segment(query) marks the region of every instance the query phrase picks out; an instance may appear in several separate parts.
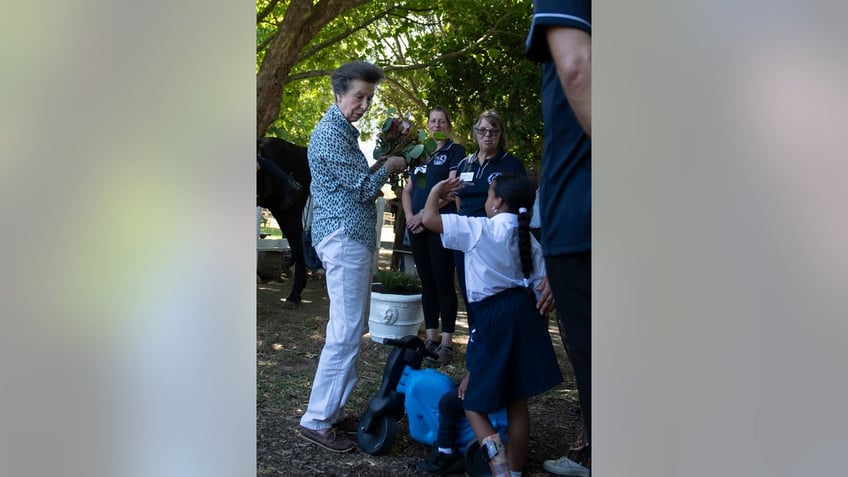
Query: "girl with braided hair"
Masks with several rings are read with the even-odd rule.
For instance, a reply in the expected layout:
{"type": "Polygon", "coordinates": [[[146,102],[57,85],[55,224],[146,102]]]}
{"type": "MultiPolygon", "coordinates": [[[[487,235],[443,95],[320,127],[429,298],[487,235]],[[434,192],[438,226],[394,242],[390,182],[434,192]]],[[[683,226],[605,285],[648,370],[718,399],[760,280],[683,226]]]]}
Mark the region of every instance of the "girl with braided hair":
{"type": "Polygon", "coordinates": [[[460,179],[447,179],[436,184],[429,194],[423,213],[423,223],[429,229],[440,234],[444,247],[464,252],[467,294],[470,307],[476,318],[471,330],[466,355],[467,377],[459,387],[458,394],[463,401],[466,415],[482,448],[489,457],[494,476],[520,476],[526,455],[529,438],[529,417],[527,399],[559,384],[563,380],[548,330],[546,315],[555,306],[547,279],[540,245],[531,234],[529,225],[536,189],[525,175],[501,174],[492,181],[485,204],[486,217],[473,217],[439,213],[439,199],[449,199],[464,185],[460,179]],[[504,407],[508,410],[507,443],[505,448],[487,415],[504,407]]]}

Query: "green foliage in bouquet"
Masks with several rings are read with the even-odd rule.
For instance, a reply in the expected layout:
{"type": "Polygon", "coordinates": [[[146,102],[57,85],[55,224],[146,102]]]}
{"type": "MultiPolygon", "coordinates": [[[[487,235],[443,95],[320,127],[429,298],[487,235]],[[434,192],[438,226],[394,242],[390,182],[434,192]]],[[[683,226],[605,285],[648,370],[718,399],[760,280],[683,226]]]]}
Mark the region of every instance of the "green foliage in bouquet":
{"type": "MultiPolygon", "coordinates": [[[[405,158],[409,170],[427,162],[431,154],[437,150],[439,140],[447,139],[445,135],[438,132],[431,136],[425,130],[415,128],[406,120],[392,116],[395,112],[395,108],[389,108],[388,117],[384,122],[381,129],[376,138],[376,145],[372,157],[377,160],[376,168],[390,156],[401,156],[405,158]]],[[[424,187],[424,173],[416,173],[416,184],[420,187],[424,187]]],[[[393,179],[393,189],[397,181],[393,179]]]]}

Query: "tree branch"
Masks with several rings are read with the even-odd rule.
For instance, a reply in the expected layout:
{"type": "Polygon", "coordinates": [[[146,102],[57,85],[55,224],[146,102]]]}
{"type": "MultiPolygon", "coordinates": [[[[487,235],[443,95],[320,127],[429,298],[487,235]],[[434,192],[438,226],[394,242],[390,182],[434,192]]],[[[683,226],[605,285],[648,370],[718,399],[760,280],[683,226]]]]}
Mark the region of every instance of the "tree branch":
{"type": "Polygon", "coordinates": [[[269,4],[260,12],[257,15],[257,23],[261,22],[272,12],[274,8],[279,2],[279,0],[270,0],[269,4]]]}
{"type": "MultiPolygon", "coordinates": [[[[462,56],[474,50],[479,49],[480,45],[489,38],[488,33],[476,41],[468,46],[457,51],[446,53],[434,58],[427,62],[410,65],[388,65],[383,67],[384,72],[403,71],[414,71],[434,66],[446,60],[462,56]]],[[[289,82],[324,76],[330,76],[335,70],[321,69],[292,74],[288,78],[289,82]]]]}
{"type": "Polygon", "coordinates": [[[314,55],[323,49],[340,41],[350,36],[354,33],[374,23],[390,12],[394,8],[389,8],[368,19],[366,19],[364,23],[348,29],[335,36],[315,45],[298,57],[297,61],[298,63],[314,55]]]}
{"type": "Polygon", "coordinates": [[[394,78],[386,77],[384,81],[392,84],[404,94],[408,98],[419,107],[419,109],[423,110],[427,108],[427,106],[420,98],[418,94],[414,93],[404,86],[398,81],[394,78]]]}
{"type": "Polygon", "coordinates": [[[343,13],[366,2],[368,0],[320,0],[316,3],[312,0],[289,0],[283,20],[273,40],[268,46],[257,73],[257,136],[262,135],[278,116],[281,105],[280,98],[289,73],[296,60],[296,56],[316,34],[322,28],[343,13]]]}
{"type": "Polygon", "coordinates": [[[263,40],[257,48],[257,53],[263,51],[274,39],[279,33],[280,32],[279,27],[278,27],[277,31],[273,34],[268,36],[265,40],[263,40]]]}
{"type": "Polygon", "coordinates": [[[298,57],[297,61],[300,62],[316,54],[323,49],[328,47],[377,22],[386,16],[395,16],[403,19],[409,22],[425,25],[429,24],[415,21],[408,18],[407,16],[396,13],[398,11],[422,13],[423,12],[430,12],[434,10],[433,8],[412,9],[404,7],[392,6],[376,14],[359,25],[349,28],[338,35],[315,45],[298,57]]]}
{"type": "Polygon", "coordinates": [[[389,65],[384,67],[383,69],[388,72],[393,71],[413,71],[429,67],[446,60],[462,56],[474,50],[479,49],[480,45],[489,38],[490,35],[486,34],[474,42],[466,47],[456,51],[447,53],[434,58],[429,62],[410,65],[389,65]]]}

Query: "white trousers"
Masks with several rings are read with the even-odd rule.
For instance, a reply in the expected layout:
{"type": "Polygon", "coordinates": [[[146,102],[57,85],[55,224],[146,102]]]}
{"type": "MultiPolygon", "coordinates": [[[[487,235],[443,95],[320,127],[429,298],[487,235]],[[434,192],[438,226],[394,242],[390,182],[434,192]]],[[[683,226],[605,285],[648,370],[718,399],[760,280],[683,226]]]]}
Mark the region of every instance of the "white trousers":
{"type": "Polygon", "coordinates": [[[362,244],[346,236],[343,229],[339,229],[322,240],[316,247],[316,252],[323,265],[330,304],[325,343],[320,356],[307,409],[300,422],[303,427],[315,430],[324,430],[345,418],[344,407],[358,379],[358,358],[361,340],[365,330],[365,321],[369,313],[370,293],[373,271],[372,253],[362,244]]]}

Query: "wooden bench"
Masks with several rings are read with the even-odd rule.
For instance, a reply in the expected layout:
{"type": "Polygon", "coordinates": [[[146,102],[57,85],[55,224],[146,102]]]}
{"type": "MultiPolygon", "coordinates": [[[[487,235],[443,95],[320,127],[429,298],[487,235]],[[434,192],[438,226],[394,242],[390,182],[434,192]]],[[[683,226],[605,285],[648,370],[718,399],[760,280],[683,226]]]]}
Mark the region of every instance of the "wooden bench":
{"type": "Polygon", "coordinates": [[[257,238],[256,244],[257,252],[268,251],[282,251],[284,252],[290,249],[287,239],[279,239],[257,238]]]}

